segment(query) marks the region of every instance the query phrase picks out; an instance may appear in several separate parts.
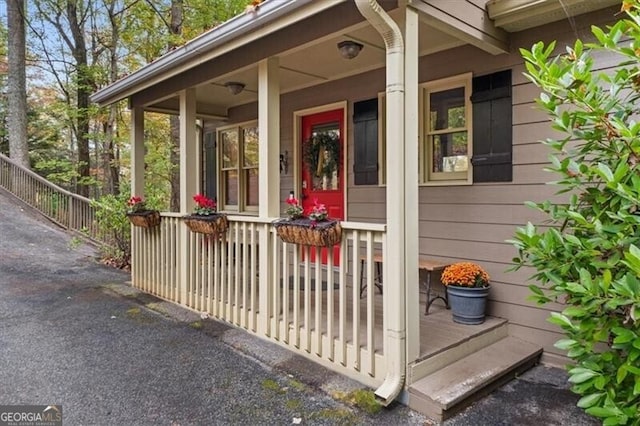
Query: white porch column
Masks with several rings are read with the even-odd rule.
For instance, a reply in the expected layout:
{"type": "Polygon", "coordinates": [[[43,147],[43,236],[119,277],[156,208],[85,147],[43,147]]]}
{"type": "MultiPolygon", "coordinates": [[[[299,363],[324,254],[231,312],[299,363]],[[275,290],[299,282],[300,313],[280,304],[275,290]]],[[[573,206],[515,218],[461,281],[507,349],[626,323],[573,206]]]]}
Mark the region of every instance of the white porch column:
{"type": "Polygon", "coordinates": [[[196,101],[194,88],[190,88],[180,92],[179,98],[180,120],[180,214],[187,214],[192,212],[195,205],[192,197],[197,194],[199,176],[197,176],[198,165],[197,164],[196,117],[196,101]]]}
{"type": "Polygon", "coordinates": [[[279,73],[279,59],[275,56],[259,62],[258,101],[259,149],[259,180],[260,184],[259,203],[259,217],[278,217],[280,209],[280,186],[279,165],[280,143],[280,96],[279,73]]]}
{"type": "Polygon", "coordinates": [[[144,110],[140,107],[134,107],[130,109],[131,119],[130,139],[131,147],[131,196],[144,196],[144,110]]]}
{"type": "MultiPolygon", "coordinates": [[[[193,198],[197,190],[197,182],[199,178],[196,173],[197,169],[196,165],[197,159],[196,153],[197,149],[196,137],[196,106],[195,89],[190,88],[180,92],[179,97],[180,119],[180,191],[180,214],[190,214],[195,204],[193,198]]],[[[180,279],[179,283],[180,293],[179,303],[187,304],[188,263],[189,257],[188,230],[183,221],[181,224],[179,245],[180,249],[180,279]]]]}
{"type": "Polygon", "coordinates": [[[418,159],[419,127],[419,91],[418,87],[419,31],[419,20],[418,13],[413,8],[407,7],[405,25],[405,114],[404,118],[405,136],[404,169],[404,202],[405,236],[404,240],[405,254],[406,306],[407,364],[416,360],[420,354],[420,319],[421,311],[419,305],[419,272],[418,268],[419,248],[419,190],[418,186],[419,178],[418,159]]]}
{"type": "MultiPolygon", "coordinates": [[[[259,137],[259,217],[264,218],[279,217],[280,203],[280,187],[279,164],[280,142],[280,96],[279,73],[279,60],[276,56],[259,61],[258,74],[258,115],[259,137]]],[[[259,332],[270,333],[271,304],[272,270],[275,259],[272,253],[272,247],[269,236],[269,227],[263,227],[259,237],[259,263],[260,267],[259,282],[259,307],[260,313],[259,332]]]]}

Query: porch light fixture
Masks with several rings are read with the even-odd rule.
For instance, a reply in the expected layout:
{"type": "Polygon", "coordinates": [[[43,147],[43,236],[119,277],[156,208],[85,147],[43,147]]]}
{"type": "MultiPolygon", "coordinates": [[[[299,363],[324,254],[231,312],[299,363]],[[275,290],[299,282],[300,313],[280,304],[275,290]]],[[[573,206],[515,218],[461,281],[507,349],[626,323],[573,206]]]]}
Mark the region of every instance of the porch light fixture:
{"type": "Polygon", "coordinates": [[[348,59],[352,59],[356,57],[360,52],[364,46],[361,44],[354,41],[348,40],[338,42],[337,46],[340,53],[343,58],[348,59]]]}
{"type": "Polygon", "coordinates": [[[243,91],[245,87],[245,84],[240,82],[235,82],[231,81],[225,83],[224,86],[228,89],[231,94],[236,95],[237,95],[243,91]]]}

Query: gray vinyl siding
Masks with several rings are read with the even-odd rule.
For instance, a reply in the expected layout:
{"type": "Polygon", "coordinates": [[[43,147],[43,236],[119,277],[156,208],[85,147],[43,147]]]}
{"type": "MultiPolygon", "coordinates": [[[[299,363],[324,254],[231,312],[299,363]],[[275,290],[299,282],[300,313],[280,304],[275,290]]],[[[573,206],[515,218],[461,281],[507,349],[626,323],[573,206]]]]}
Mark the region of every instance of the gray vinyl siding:
{"type": "MultiPolygon", "coordinates": [[[[504,240],[511,238],[517,227],[525,225],[529,221],[540,225],[546,217],[524,206],[525,201],[563,200],[555,194],[556,188],[545,183],[554,179],[554,174],[542,170],[548,163],[549,149],[538,141],[560,135],[552,130],[547,116],[536,108],[534,100],[540,91],[523,76],[524,66],[518,51],[519,46],[529,47],[536,41],[558,39],[558,52],[564,52],[565,44],[572,44],[577,36],[588,40],[590,24],[602,25],[612,19],[616,9],[611,9],[574,18],[575,28],[565,22],[553,23],[540,28],[511,35],[512,53],[494,56],[468,45],[424,57],[420,59],[419,78],[420,83],[472,71],[475,76],[507,69],[512,69],[513,138],[513,181],[456,186],[419,186],[419,244],[421,256],[446,261],[473,261],[482,265],[492,277],[489,313],[509,320],[511,334],[541,345],[555,362],[562,362],[562,352],[552,346],[561,336],[559,329],[547,321],[550,311],[563,308],[556,304],[540,307],[526,300],[529,293],[527,280],[535,272],[528,268],[515,272],[507,272],[517,251],[504,240]]],[[[294,177],[293,120],[295,111],[347,100],[347,163],[345,167],[347,182],[347,220],[384,223],[386,211],[386,188],[381,185],[353,186],[353,102],[373,98],[385,88],[384,70],[380,69],[281,96],[281,152],[289,151],[289,169],[287,174],[281,174],[281,200],[294,186],[294,177]]],[[[229,114],[231,123],[257,118],[257,106],[253,104],[230,109],[229,114]]],[[[597,62],[600,69],[606,69],[616,62],[614,55],[603,55],[597,62]]]]}

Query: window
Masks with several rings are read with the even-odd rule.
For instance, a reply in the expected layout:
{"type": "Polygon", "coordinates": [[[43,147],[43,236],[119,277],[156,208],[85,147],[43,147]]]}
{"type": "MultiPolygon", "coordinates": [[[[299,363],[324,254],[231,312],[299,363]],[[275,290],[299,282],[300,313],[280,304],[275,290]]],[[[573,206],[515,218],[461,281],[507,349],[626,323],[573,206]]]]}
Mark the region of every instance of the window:
{"type": "Polygon", "coordinates": [[[259,163],[258,154],[258,132],[257,123],[253,122],[246,124],[223,128],[218,131],[218,136],[220,155],[220,172],[219,176],[220,186],[220,196],[219,205],[222,210],[239,211],[257,211],[259,193],[258,170],[259,163]]]}
{"type": "MultiPolygon", "coordinates": [[[[511,70],[507,70],[472,78],[470,73],[422,84],[420,147],[420,182],[434,185],[455,185],[488,182],[507,182],[512,180],[512,117],[511,70]]],[[[380,93],[378,105],[378,148],[379,166],[378,181],[383,185],[386,181],[386,147],[384,142],[385,122],[385,95],[380,93]]],[[[354,140],[357,160],[358,140],[357,132],[354,140]]],[[[354,125],[357,118],[354,104],[354,125]]]]}
{"type": "Polygon", "coordinates": [[[470,160],[472,152],[471,121],[471,105],[470,101],[471,85],[471,73],[459,76],[435,81],[424,84],[423,115],[422,177],[424,182],[471,182],[470,165],[470,160]]]}

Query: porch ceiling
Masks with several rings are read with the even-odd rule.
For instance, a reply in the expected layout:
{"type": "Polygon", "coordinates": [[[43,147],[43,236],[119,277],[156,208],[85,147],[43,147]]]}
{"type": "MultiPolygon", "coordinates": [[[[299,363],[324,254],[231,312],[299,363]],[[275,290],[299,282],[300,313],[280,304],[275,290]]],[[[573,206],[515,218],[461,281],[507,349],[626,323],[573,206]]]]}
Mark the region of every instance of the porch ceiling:
{"type": "MultiPolygon", "coordinates": [[[[364,22],[280,53],[280,93],[286,93],[354,75],[385,66],[385,49],[384,42],[376,30],[364,22]],[[341,57],[336,45],[342,40],[354,40],[365,46],[356,58],[349,60],[341,57]]],[[[228,108],[258,101],[258,63],[248,66],[217,77],[196,87],[197,106],[198,114],[202,118],[224,119],[228,108]],[[233,96],[224,84],[231,81],[244,83],[246,88],[240,93],[233,96]]],[[[420,54],[424,55],[465,44],[454,37],[431,27],[424,23],[420,23],[420,54]]],[[[148,104],[146,109],[167,112],[178,113],[178,96],[148,104]]],[[[397,22],[405,18],[398,9],[389,13],[397,22]]]]}
{"type": "Polygon", "coordinates": [[[620,5],[620,0],[488,0],[487,7],[489,17],[495,21],[495,25],[504,29],[509,32],[513,32],[525,30],[539,25],[561,20],[578,15],[616,5],[620,5]]]}

